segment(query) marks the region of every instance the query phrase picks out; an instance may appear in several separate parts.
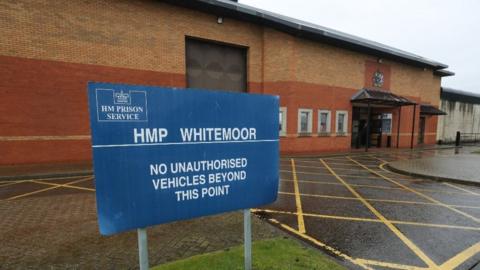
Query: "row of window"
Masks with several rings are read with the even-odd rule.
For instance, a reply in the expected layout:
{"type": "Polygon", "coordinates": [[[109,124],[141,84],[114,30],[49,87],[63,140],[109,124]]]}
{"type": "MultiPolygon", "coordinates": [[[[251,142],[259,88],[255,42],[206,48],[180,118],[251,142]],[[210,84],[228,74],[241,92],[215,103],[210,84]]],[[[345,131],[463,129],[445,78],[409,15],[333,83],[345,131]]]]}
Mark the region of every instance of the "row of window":
{"type": "MultiPolygon", "coordinates": [[[[297,130],[299,135],[308,135],[312,133],[313,113],[313,109],[306,109],[302,108],[298,110],[297,130]]],[[[318,110],[318,134],[327,134],[331,133],[331,110],[318,110]]],[[[348,111],[340,110],[336,112],[336,118],[335,133],[339,135],[346,134],[348,131],[348,111]]],[[[279,119],[280,129],[280,136],[286,136],[287,124],[287,107],[280,107],[279,119]]]]}

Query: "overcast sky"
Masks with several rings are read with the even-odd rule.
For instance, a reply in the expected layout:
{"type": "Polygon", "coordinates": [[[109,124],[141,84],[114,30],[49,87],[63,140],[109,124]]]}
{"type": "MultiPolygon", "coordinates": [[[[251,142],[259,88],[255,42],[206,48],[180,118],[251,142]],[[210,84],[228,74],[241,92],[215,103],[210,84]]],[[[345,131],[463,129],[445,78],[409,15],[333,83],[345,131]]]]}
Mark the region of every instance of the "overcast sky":
{"type": "Polygon", "coordinates": [[[452,77],[444,77],[441,85],[467,91],[480,93],[480,21],[480,1],[476,0],[399,0],[395,1],[373,0],[238,0],[241,3],[317,24],[385,44],[400,49],[449,65],[449,69],[457,74],[452,77]]]}

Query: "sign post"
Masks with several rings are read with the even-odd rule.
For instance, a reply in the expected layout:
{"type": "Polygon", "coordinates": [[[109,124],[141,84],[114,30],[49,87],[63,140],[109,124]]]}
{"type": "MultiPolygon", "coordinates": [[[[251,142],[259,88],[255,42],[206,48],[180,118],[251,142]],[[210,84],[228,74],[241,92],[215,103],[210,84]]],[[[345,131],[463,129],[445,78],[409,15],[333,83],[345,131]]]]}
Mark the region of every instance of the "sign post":
{"type": "Polygon", "coordinates": [[[244,262],[245,266],[244,269],[247,270],[251,270],[252,268],[252,254],[251,233],[251,218],[250,209],[245,209],[244,211],[243,209],[244,219],[244,262]]]}
{"type": "Polygon", "coordinates": [[[148,226],[237,210],[244,209],[245,268],[251,270],[251,218],[249,209],[273,202],[277,197],[279,173],[279,152],[278,129],[279,101],[277,96],[172,88],[152,87],[103,83],[89,83],[88,90],[98,219],[101,234],[110,235],[137,228],[138,237],[140,269],[148,269],[147,230],[148,226]]]}
{"type": "Polygon", "coordinates": [[[139,262],[140,270],[148,270],[149,268],[148,253],[148,244],[146,228],[138,228],[137,231],[138,242],[139,254],[139,262]]]}

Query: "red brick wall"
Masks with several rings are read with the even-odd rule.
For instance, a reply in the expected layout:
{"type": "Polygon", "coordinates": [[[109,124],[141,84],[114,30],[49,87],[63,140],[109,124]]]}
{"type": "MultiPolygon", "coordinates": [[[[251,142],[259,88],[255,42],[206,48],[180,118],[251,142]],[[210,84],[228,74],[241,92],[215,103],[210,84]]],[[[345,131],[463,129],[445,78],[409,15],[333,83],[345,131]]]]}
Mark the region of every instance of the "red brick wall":
{"type": "MultiPolygon", "coordinates": [[[[90,159],[86,85],[87,81],[95,81],[185,87],[185,36],[191,36],[248,47],[248,92],[280,95],[281,106],[288,106],[287,135],[280,143],[281,153],[295,153],[350,150],[352,109],[350,97],[362,87],[371,87],[373,73],[378,70],[384,73],[385,81],[382,89],[420,101],[435,103],[439,96],[440,81],[430,70],[385,60],[379,64],[376,57],[293,36],[270,28],[229,18],[219,25],[215,15],[175,6],[158,1],[117,1],[111,0],[79,1],[18,0],[4,3],[2,14],[5,18],[0,24],[0,93],[2,100],[0,111],[0,164],[40,162],[63,162],[90,159]],[[312,137],[297,137],[297,117],[299,108],[313,109],[312,137]],[[318,137],[317,134],[318,109],[331,109],[332,117],[331,121],[332,137],[318,137]],[[348,110],[348,133],[346,137],[335,136],[335,110],[348,110]]],[[[410,144],[412,108],[403,108],[400,145],[407,148],[410,144]]],[[[435,132],[436,120],[427,119],[428,132],[435,132]]],[[[396,134],[396,120],[394,120],[394,134],[396,134]]],[[[432,142],[428,134],[425,141],[432,142]]],[[[417,110],[417,132],[419,110],[417,110]]]]}
{"type": "Polygon", "coordinates": [[[0,148],[2,153],[0,157],[0,164],[43,162],[65,162],[91,159],[89,134],[90,135],[87,101],[87,82],[92,81],[185,87],[185,75],[91,65],[0,56],[0,94],[2,101],[0,108],[0,148]]]}

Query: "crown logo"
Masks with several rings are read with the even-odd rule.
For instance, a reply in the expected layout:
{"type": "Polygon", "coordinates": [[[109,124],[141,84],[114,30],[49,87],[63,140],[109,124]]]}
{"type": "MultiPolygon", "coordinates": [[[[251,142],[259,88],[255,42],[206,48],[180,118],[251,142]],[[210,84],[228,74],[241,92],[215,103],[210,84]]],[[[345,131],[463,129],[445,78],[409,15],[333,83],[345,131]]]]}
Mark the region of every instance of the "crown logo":
{"type": "Polygon", "coordinates": [[[113,96],[114,98],[114,103],[117,104],[130,104],[130,94],[128,93],[124,93],[122,89],[120,92],[115,92],[113,96]]]}

